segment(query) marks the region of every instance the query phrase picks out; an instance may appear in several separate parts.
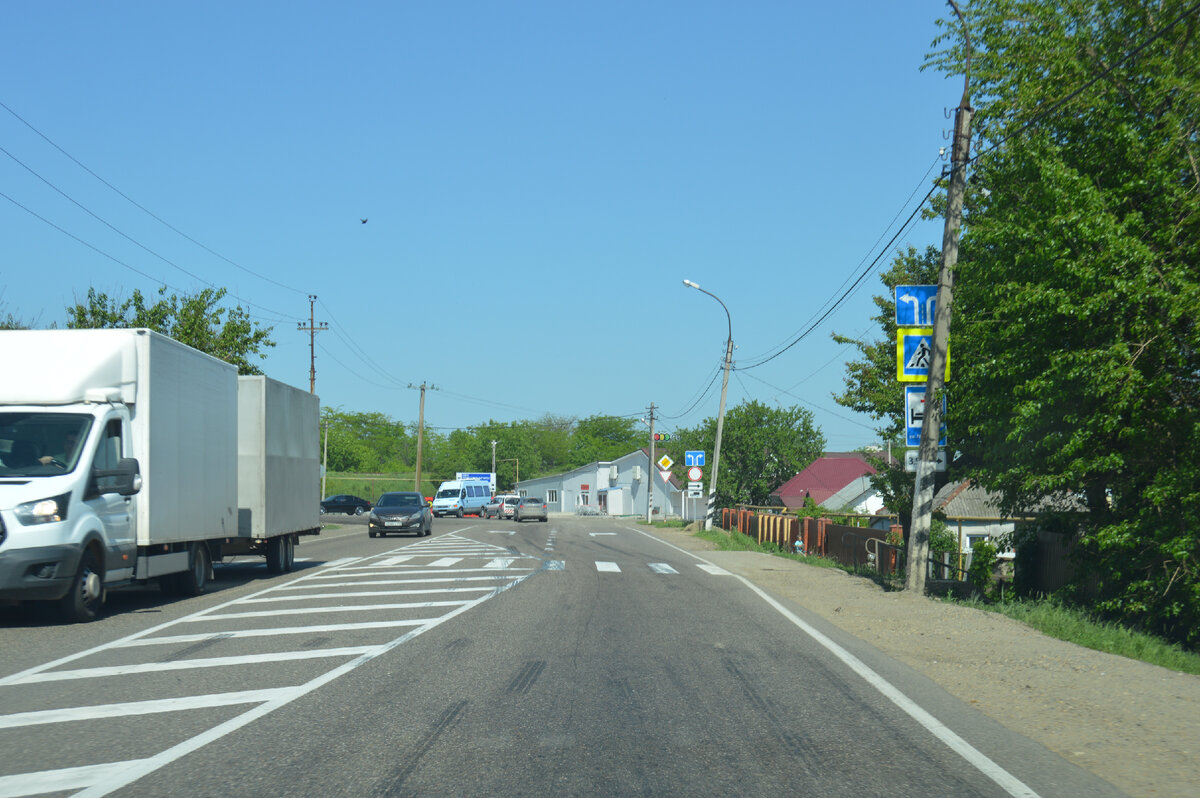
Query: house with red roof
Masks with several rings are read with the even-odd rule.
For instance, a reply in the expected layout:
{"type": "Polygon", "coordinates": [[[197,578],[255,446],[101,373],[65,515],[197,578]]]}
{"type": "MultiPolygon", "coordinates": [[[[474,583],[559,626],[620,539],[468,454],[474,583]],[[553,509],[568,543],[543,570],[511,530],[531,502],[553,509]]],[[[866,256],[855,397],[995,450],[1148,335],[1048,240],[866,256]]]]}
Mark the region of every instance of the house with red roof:
{"type": "Polygon", "coordinates": [[[869,462],[866,454],[858,452],[824,454],[773,492],[770,497],[789,509],[803,507],[806,497],[811,497],[814,503],[828,509],[872,514],[883,508],[883,499],[871,485],[869,477],[878,470],[869,462]]]}

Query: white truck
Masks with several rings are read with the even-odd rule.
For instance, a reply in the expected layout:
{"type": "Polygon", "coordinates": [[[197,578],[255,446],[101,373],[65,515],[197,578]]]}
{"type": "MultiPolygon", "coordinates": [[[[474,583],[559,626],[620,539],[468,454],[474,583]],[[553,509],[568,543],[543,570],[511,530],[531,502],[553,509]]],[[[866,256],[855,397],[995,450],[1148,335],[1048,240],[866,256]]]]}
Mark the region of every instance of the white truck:
{"type": "Polygon", "coordinates": [[[239,554],[264,554],[272,572],[290,571],[298,536],[319,533],[318,398],[264,377],[239,377],[233,366],[147,329],[0,331],[0,505],[0,600],[53,600],[67,619],[83,622],[97,617],[106,589],[156,579],[167,592],[194,595],[204,591],[214,562],[239,554]]]}

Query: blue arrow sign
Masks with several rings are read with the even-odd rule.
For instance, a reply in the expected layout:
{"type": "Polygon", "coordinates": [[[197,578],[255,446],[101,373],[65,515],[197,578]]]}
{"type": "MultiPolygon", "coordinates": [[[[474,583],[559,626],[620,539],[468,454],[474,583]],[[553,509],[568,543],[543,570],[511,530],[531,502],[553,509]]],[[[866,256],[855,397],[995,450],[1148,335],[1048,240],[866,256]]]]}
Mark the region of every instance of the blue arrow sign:
{"type": "Polygon", "coordinates": [[[935,320],[937,285],[902,285],[895,288],[895,313],[897,326],[932,326],[935,320]]]}
{"type": "Polygon", "coordinates": [[[685,467],[705,467],[705,451],[685,451],[685,467]]]}

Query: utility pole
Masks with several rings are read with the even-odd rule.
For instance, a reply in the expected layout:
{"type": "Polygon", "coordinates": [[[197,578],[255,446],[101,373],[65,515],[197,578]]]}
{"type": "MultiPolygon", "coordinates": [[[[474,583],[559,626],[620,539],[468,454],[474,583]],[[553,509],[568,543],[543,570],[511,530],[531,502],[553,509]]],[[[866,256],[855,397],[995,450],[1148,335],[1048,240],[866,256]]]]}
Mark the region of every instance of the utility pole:
{"type": "Polygon", "coordinates": [[[491,441],[492,453],[492,464],[491,471],[494,480],[496,469],[496,447],[499,441],[493,440],[491,441]]]}
{"type": "Polygon", "coordinates": [[[415,489],[424,496],[424,494],[420,487],[421,479],[424,416],[425,394],[426,390],[437,390],[437,386],[428,386],[424,381],[420,386],[416,386],[410,383],[407,387],[420,391],[419,417],[418,428],[417,455],[415,473],[415,489]]]}
{"type": "Polygon", "coordinates": [[[964,90],[960,104],[955,113],[955,127],[952,151],[950,181],[936,300],[931,362],[926,385],[924,411],[915,477],[913,506],[907,550],[906,589],[921,595],[925,592],[938,443],[942,424],[941,396],[944,385],[951,317],[953,271],[957,261],[966,171],[969,160],[972,110],[969,99],[970,59],[970,41],[965,22],[956,4],[951,0],[950,4],[963,23],[967,57],[964,90]]]}
{"type": "Polygon", "coordinates": [[[655,436],[654,432],[655,412],[655,406],[652,401],[649,410],[650,446],[649,453],[649,466],[647,474],[647,523],[652,523],[653,479],[655,471],[655,436]]]}
{"type": "Polygon", "coordinates": [[[317,298],[317,295],[308,295],[310,306],[310,319],[307,327],[304,326],[303,322],[298,322],[298,330],[304,332],[308,332],[310,337],[310,393],[315,393],[315,333],[329,329],[327,323],[321,322],[319,326],[314,323],[314,304],[317,298]]]}

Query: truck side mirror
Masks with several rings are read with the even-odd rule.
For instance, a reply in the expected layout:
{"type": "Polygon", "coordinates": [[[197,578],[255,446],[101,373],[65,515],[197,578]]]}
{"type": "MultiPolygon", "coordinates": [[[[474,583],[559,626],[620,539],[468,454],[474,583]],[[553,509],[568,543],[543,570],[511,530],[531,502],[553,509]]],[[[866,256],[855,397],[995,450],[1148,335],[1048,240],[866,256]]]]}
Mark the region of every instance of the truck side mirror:
{"type": "Polygon", "coordinates": [[[134,458],[120,458],[116,469],[98,469],[94,471],[95,483],[100,494],[109,493],[117,493],[123,496],[129,496],[138,493],[142,486],[142,481],[139,462],[134,458]]]}

